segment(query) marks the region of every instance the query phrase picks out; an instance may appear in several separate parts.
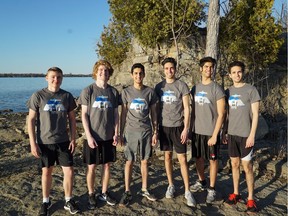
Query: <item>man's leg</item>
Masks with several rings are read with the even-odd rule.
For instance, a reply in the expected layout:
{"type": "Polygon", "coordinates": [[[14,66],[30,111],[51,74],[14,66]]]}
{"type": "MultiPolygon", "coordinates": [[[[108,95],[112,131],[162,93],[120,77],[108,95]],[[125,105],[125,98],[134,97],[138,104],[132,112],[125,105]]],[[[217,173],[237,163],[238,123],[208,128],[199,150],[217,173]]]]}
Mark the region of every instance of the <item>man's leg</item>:
{"type": "Polygon", "coordinates": [[[186,154],[177,154],[178,160],[180,164],[180,168],[182,177],[183,179],[185,189],[185,193],[187,191],[190,191],[189,186],[189,179],[188,168],[186,154]]]}
{"type": "Polygon", "coordinates": [[[253,165],[251,161],[246,161],[242,160],[243,170],[244,168],[245,173],[247,186],[248,192],[248,200],[253,200],[254,192],[254,180],[253,165]]]}
{"type": "Polygon", "coordinates": [[[204,159],[201,157],[197,158],[196,159],[196,169],[199,180],[201,181],[205,180],[204,169],[204,159]]]}
{"type": "Polygon", "coordinates": [[[109,182],[110,176],[110,163],[105,163],[107,164],[103,164],[102,169],[102,176],[101,180],[102,186],[102,193],[106,193],[108,189],[109,182]]]}
{"type": "Polygon", "coordinates": [[[141,160],[141,167],[142,183],[142,189],[148,190],[147,189],[148,173],[148,161],[147,159],[145,160],[141,160]]]}
{"type": "Polygon", "coordinates": [[[89,164],[91,165],[87,165],[87,173],[86,177],[88,192],[90,194],[94,193],[95,185],[95,174],[96,164],[89,164]]]}
{"type": "Polygon", "coordinates": [[[172,186],[173,184],[173,180],[172,176],[173,168],[172,162],[173,152],[169,151],[165,151],[165,165],[166,173],[168,181],[169,186],[172,186]]]}
{"type": "Polygon", "coordinates": [[[231,160],[232,172],[233,183],[234,191],[233,193],[237,195],[239,195],[239,188],[240,172],[240,158],[238,157],[230,157],[231,160]]]}
{"type": "Polygon", "coordinates": [[[217,177],[218,167],[218,160],[210,160],[210,187],[213,188],[215,187],[217,177]]]}
{"type": "Polygon", "coordinates": [[[62,165],[63,175],[64,173],[63,181],[63,185],[65,196],[65,198],[71,198],[72,196],[73,184],[73,180],[74,170],[72,166],[70,167],[63,167],[62,165]]]}
{"type": "Polygon", "coordinates": [[[42,194],[43,198],[49,198],[49,196],[52,184],[52,176],[53,166],[52,166],[48,168],[47,167],[43,167],[42,170],[42,194]]]}
{"type": "Polygon", "coordinates": [[[128,161],[130,160],[126,161],[125,168],[125,191],[130,191],[130,186],[132,174],[133,161],[128,161]]]}

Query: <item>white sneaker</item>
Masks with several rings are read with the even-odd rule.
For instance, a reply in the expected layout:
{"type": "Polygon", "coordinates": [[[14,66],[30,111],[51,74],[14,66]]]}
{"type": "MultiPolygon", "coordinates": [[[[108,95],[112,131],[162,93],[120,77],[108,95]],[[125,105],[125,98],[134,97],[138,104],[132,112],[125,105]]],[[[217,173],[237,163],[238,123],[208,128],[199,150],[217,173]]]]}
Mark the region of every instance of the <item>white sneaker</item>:
{"type": "Polygon", "coordinates": [[[196,202],[191,192],[190,191],[186,191],[185,194],[185,198],[187,201],[187,205],[191,207],[196,207],[196,202]]]}
{"type": "Polygon", "coordinates": [[[174,185],[170,186],[168,186],[166,193],[166,198],[173,198],[174,197],[175,189],[174,185]]]}
{"type": "Polygon", "coordinates": [[[214,202],[216,198],[216,191],[213,189],[209,189],[208,187],[207,192],[208,192],[207,195],[206,199],[206,203],[210,204],[214,202]]]}

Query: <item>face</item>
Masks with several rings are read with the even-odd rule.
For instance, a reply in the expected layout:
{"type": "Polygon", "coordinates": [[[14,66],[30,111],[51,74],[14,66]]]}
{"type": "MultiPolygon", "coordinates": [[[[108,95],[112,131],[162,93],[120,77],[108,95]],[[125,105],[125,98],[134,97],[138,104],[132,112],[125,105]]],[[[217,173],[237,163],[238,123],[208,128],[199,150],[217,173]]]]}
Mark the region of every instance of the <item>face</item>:
{"type": "Polygon", "coordinates": [[[63,75],[61,73],[53,71],[49,71],[47,75],[46,76],[46,81],[48,82],[48,86],[54,88],[58,89],[58,87],[59,89],[62,83],[63,77],[63,75]]]}
{"type": "Polygon", "coordinates": [[[96,78],[97,76],[97,80],[101,80],[105,82],[107,82],[108,81],[110,76],[109,69],[104,65],[100,65],[98,68],[96,78]]]}
{"type": "Polygon", "coordinates": [[[134,81],[134,83],[141,84],[143,83],[143,80],[145,76],[145,74],[142,70],[141,68],[135,68],[134,67],[133,72],[131,75],[134,81]]]}
{"type": "Polygon", "coordinates": [[[205,62],[205,64],[200,69],[202,76],[206,78],[211,78],[214,71],[213,63],[209,62],[205,62]]]}
{"type": "Polygon", "coordinates": [[[171,79],[175,78],[176,68],[175,68],[173,63],[168,62],[164,64],[164,69],[165,77],[169,79],[171,79]]]}
{"type": "Polygon", "coordinates": [[[229,76],[233,81],[234,83],[238,83],[242,81],[243,76],[243,72],[241,67],[239,66],[235,66],[231,68],[230,71],[229,76]]]}

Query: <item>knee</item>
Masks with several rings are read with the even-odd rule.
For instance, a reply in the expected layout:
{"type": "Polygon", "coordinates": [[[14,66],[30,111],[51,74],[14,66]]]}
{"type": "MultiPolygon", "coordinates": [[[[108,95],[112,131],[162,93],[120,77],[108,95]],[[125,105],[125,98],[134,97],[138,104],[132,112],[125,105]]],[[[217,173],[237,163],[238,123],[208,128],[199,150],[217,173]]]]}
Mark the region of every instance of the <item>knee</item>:
{"type": "Polygon", "coordinates": [[[231,164],[232,168],[237,169],[241,168],[240,167],[240,161],[231,161],[231,164]]]}
{"type": "Polygon", "coordinates": [[[167,161],[168,162],[172,160],[173,154],[172,152],[165,152],[165,161],[167,161]]]}
{"type": "Polygon", "coordinates": [[[251,162],[247,163],[243,163],[243,166],[244,172],[248,174],[253,173],[253,166],[251,162]]]}

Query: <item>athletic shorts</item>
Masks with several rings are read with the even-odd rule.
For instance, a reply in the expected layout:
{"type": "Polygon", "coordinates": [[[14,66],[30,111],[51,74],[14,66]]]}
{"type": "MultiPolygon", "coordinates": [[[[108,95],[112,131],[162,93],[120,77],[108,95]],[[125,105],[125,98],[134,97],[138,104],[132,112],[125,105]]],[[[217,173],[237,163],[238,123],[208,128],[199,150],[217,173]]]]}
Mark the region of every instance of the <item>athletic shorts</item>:
{"type": "Polygon", "coordinates": [[[186,154],[187,148],[186,142],[185,144],[182,144],[181,141],[181,134],[184,128],[184,126],[176,127],[169,127],[159,126],[159,132],[160,150],[163,151],[173,151],[173,147],[174,148],[176,153],[179,154],[186,154]]]}
{"type": "Polygon", "coordinates": [[[253,151],[253,147],[245,148],[246,144],[247,137],[241,137],[232,135],[228,135],[228,151],[229,157],[239,157],[242,159],[240,160],[249,161],[252,159],[253,151]]]}
{"type": "Polygon", "coordinates": [[[110,140],[106,141],[96,141],[98,146],[95,148],[94,149],[89,147],[88,142],[85,142],[83,148],[83,161],[84,163],[89,165],[94,164],[98,165],[101,164],[105,164],[111,162],[115,162],[116,160],[116,146],[113,145],[113,140],[110,140]]]}
{"type": "Polygon", "coordinates": [[[124,151],[125,156],[128,161],[136,161],[137,157],[138,153],[139,154],[140,160],[145,160],[149,159],[152,155],[152,145],[151,147],[152,141],[152,131],[145,131],[141,132],[131,131],[126,131],[124,136],[124,140],[125,144],[124,151]]]}
{"type": "Polygon", "coordinates": [[[192,144],[191,148],[192,152],[192,157],[197,158],[203,158],[207,160],[217,160],[218,158],[219,152],[220,138],[221,137],[217,136],[217,140],[215,145],[211,146],[208,146],[208,140],[212,137],[210,136],[197,134],[193,133],[192,136],[192,144]]]}
{"type": "Polygon", "coordinates": [[[55,163],[60,166],[69,167],[73,166],[73,156],[71,152],[72,151],[67,148],[69,148],[70,141],[65,142],[56,144],[39,144],[39,146],[41,153],[40,159],[41,167],[48,167],[48,168],[55,165],[55,163]]]}

